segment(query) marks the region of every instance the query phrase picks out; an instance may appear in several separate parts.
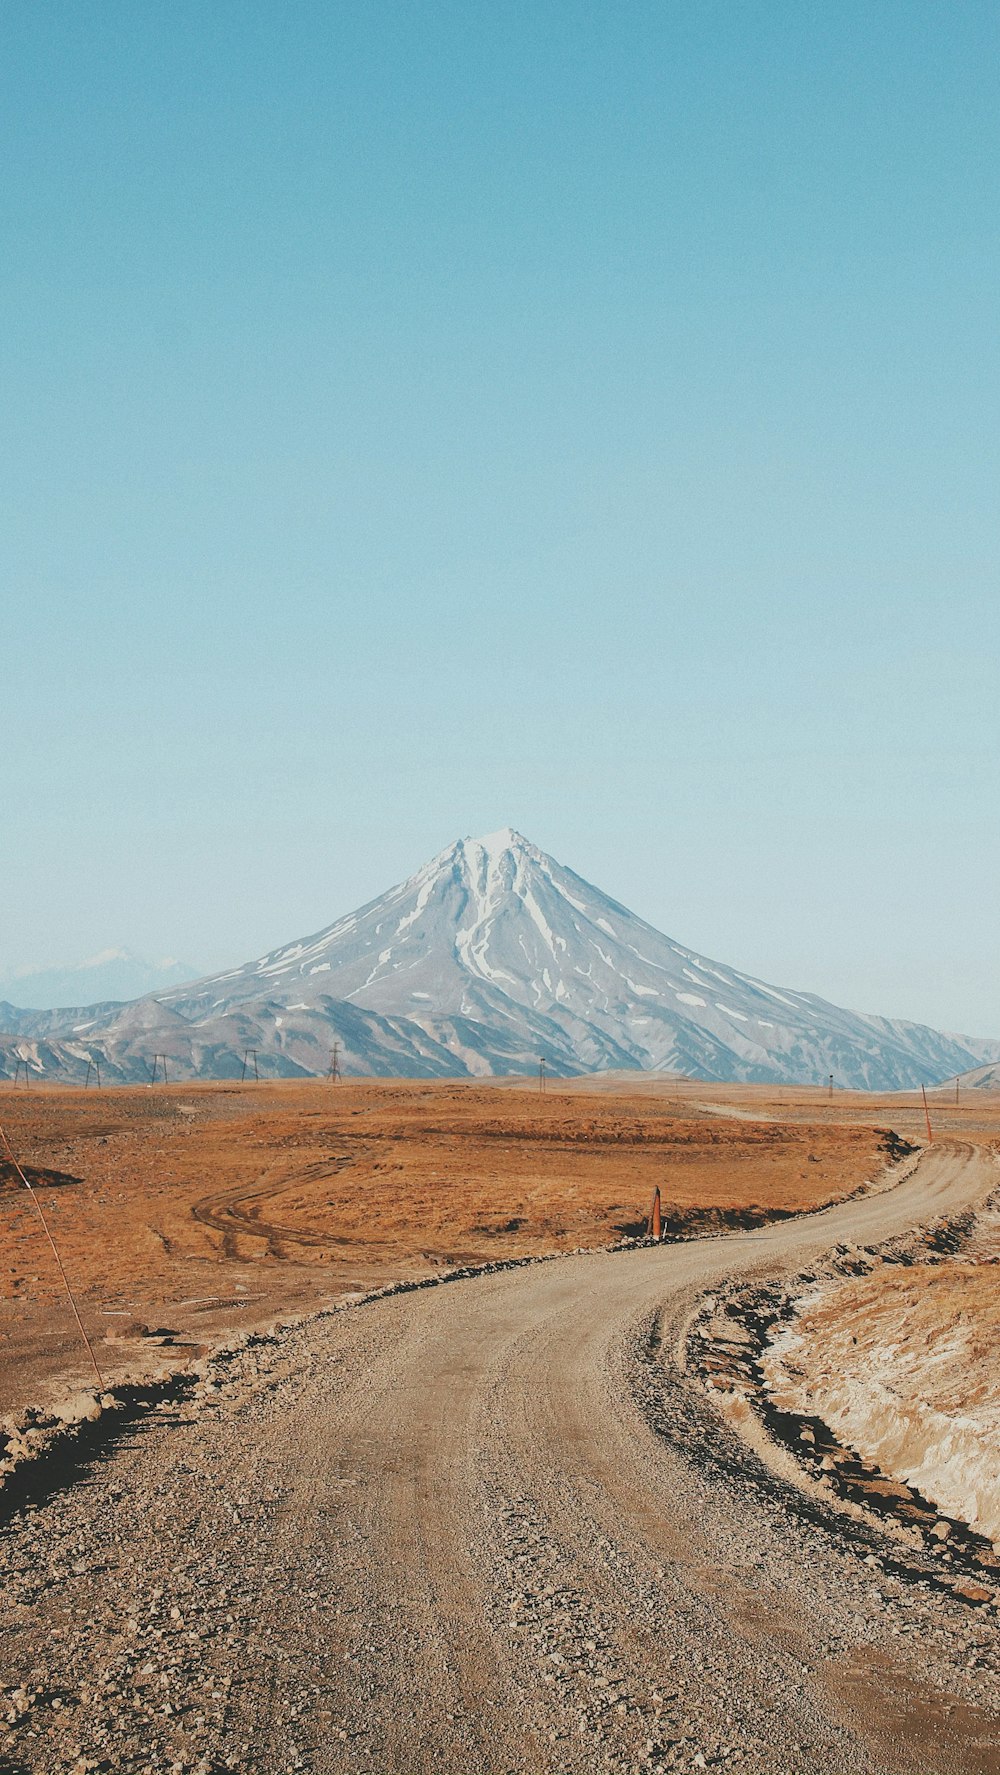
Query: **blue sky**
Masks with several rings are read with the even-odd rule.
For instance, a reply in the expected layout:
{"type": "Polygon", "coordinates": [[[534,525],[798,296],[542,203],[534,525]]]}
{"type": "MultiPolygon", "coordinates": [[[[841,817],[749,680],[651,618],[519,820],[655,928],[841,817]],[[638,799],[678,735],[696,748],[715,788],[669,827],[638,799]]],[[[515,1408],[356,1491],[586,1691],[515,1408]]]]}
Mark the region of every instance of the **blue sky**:
{"type": "Polygon", "coordinates": [[[319,926],[403,876],[455,836],[512,824],[674,936],[711,955],[859,1007],[1000,1035],[998,752],[998,9],[982,4],[511,4],[62,4],[13,1],[0,24],[0,258],[5,694],[0,968],[80,957],[113,942],[220,966],[319,926]]]}

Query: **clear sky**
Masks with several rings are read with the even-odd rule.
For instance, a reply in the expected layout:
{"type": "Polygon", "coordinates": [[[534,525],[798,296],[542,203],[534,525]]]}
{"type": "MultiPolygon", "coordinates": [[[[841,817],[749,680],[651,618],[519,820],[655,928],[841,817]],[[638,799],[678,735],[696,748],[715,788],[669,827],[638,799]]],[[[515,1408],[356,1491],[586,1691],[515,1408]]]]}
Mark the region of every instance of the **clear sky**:
{"type": "Polygon", "coordinates": [[[638,0],[638,4],[198,0],[6,0],[0,24],[3,707],[0,968],[78,959],[113,942],[219,966],[319,927],[402,877],[453,838],[510,823],[673,936],[718,958],[853,1006],[1000,1036],[998,329],[1000,314],[1000,9],[989,3],[638,0]]]}

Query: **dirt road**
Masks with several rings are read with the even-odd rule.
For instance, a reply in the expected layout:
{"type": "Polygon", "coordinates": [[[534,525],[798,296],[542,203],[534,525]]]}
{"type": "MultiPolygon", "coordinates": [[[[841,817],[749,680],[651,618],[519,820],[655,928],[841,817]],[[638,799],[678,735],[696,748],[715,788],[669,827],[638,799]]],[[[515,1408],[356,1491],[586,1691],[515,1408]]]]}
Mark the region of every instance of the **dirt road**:
{"type": "Polygon", "coordinates": [[[936,1591],[929,1567],[778,1480],[728,1432],[678,1361],[678,1338],[695,1297],[734,1269],[797,1267],[839,1239],[873,1243],[983,1195],[997,1175],[983,1152],[954,1143],[933,1148],[899,1188],[756,1232],[663,1248],[562,1259],[381,1300],[248,1347],[204,1386],[142,1420],[69,1485],[59,1483],[5,1525],[2,1548],[10,1602],[0,1622],[0,1651],[10,1719],[0,1740],[0,1771],[236,1769],[250,1775],[297,1769],[409,1775],[725,1768],[757,1772],[1000,1771],[997,1616],[936,1591]]]}

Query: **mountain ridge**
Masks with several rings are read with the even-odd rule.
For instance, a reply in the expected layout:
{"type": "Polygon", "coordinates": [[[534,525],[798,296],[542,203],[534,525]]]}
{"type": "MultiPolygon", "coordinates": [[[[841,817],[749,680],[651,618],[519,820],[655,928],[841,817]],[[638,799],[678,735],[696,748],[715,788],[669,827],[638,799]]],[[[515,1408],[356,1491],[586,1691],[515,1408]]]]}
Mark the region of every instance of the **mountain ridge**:
{"type": "Polygon", "coordinates": [[[471,1077],[533,1070],[543,1057],[554,1074],[620,1069],[668,1071],[718,1081],[839,1084],[864,1089],[906,1089],[1000,1059],[1000,1043],[947,1035],[923,1025],[844,1010],[812,994],[772,985],[676,943],[509,827],[483,837],[458,839],[397,886],[320,930],[238,967],[162,991],[138,1003],[161,1007],[138,1020],[123,1007],[99,1006],[60,1025],[51,1013],[38,1025],[22,1013],[17,1034],[47,1040],[54,1065],[58,1043],[101,1043],[110,1073],[121,1063],[132,1077],[142,1041],[162,1040],[181,1076],[209,1076],[212,1065],[232,1076],[248,1046],[267,1072],[324,1073],[336,1040],[345,1071],[471,1077]]]}

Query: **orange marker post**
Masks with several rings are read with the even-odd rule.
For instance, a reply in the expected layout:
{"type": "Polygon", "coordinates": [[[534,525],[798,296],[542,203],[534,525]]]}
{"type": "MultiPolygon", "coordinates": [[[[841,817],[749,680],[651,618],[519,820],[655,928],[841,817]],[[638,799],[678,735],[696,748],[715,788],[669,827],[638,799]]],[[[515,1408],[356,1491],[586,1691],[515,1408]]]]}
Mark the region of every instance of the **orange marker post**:
{"type": "Polygon", "coordinates": [[[928,1144],[933,1141],[933,1136],[925,1087],[922,1084],[921,1089],[925,1114],[928,1144]]]}
{"type": "Polygon", "coordinates": [[[647,1223],[647,1236],[651,1236],[656,1242],[660,1242],[662,1235],[661,1200],[660,1190],[658,1185],[654,1191],[650,1212],[647,1223]]]}

